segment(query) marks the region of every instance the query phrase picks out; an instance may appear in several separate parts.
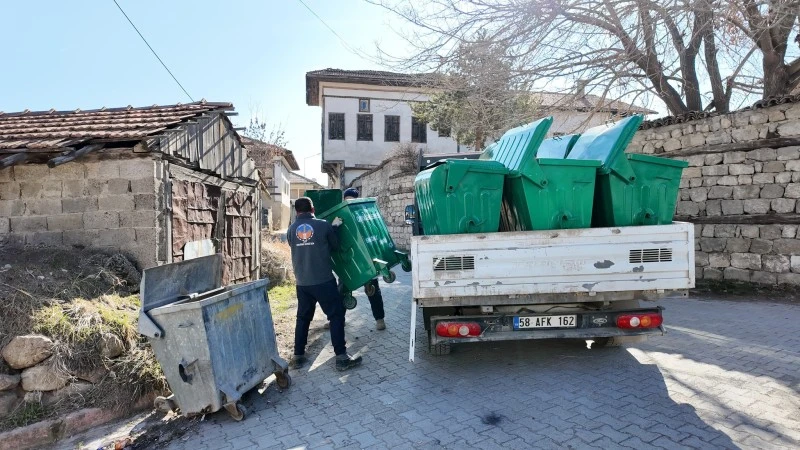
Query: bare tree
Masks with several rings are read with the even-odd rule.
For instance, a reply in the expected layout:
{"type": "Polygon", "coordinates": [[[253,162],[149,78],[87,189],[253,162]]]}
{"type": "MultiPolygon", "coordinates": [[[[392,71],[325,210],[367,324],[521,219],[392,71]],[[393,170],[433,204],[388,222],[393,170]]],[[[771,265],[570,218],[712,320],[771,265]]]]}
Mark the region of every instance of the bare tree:
{"type": "Polygon", "coordinates": [[[285,136],[285,130],[282,123],[279,123],[269,128],[266,119],[253,116],[250,120],[249,124],[243,133],[247,137],[261,141],[284,148],[289,144],[285,136]]]}
{"type": "Polygon", "coordinates": [[[536,113],[537,104],[524,82],[517,79],[513,59],[508,57],[506,48],[486,38],[485,34],[479,31],[477,42],[461,42],[450,59],[440,68],[444,76],[426,78],[437,93],[431,95],[430,101],[413,104],[414,114],[431,124],[431,128],[443,135],[451,135],[459,144],[474,145],[476,150],[482,150],[487,139],[495,140],[505,130],[532,119],[536,113]]]}
{"type": "Polygon", "coordinates": [[[800,0],[431,0],[416,2],[409,0],[366,0],[380,5],[401,16],[414,27],[406,41],[415,46],[416,52],[393,62],[404,69],[441,71],[457,56],[460,45],[486,39],[508,49],[508,55],[514,58],[517,77],[525,77],[532,86],[549,89],[582,79],[589,81],[586,89],[610,99],[646,100],[653,97],[660,99],[672,114],[706,110],[725,112],[758,94],[764,97],[788,94],[800,82],[800,61],[797,49],[791,42],[800,9],[800,0]]]}

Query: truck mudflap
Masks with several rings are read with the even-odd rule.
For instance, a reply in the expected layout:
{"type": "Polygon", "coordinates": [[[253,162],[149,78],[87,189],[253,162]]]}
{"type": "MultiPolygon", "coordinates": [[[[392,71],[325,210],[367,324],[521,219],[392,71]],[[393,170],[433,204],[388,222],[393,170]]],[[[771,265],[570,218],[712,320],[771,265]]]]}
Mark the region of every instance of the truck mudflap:
{"type": "Polygon", "coordinates": [[[606,311],[576,312],[563,312],[548,314],[492,314],[465,316],[434,316],[430,318],[430,345],[507,340],[542,339],[585,339],[628,336],[657,335],[664,335],[662,307],[606,311]]]}

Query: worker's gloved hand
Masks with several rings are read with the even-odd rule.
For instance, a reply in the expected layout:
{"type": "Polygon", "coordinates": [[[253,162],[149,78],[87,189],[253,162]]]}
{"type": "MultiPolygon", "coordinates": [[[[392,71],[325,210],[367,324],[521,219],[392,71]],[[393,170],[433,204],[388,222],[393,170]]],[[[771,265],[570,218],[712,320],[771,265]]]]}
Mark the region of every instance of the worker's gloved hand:
{"type": "Polygon", "coordinates": [[[341,218],[340,217],[336,217],[332,222],[332,226],[336,227],[340,226],[343,222],[341,218]]]}

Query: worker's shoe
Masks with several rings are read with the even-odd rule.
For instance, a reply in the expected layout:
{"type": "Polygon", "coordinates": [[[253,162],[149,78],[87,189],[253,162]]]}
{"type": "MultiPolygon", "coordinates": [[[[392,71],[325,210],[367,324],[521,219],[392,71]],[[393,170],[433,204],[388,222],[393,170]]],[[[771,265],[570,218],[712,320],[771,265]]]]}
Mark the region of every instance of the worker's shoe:
{"type": "Polygon", "coordinates": [[[307,360],[305,356],[306,355],[293,355],[290,362],[290,367],[294,369],[298,369],[302,368],[305,364],[307,360]]]}
{"type": "Polygon", "coordinates": [[[360,356],[354,357],[347,354],[342,355],[336,355],[336,369],[340,371],[344,371],[353,368],[358,367],[362,362],[362,357],[360,356]]]}
{"type": "Polygon", "coordinates": [[[376,320],[376,329],[379,330],[384,330],[386,329],[386,325],[384,319],[380,319],[376,320]]]}

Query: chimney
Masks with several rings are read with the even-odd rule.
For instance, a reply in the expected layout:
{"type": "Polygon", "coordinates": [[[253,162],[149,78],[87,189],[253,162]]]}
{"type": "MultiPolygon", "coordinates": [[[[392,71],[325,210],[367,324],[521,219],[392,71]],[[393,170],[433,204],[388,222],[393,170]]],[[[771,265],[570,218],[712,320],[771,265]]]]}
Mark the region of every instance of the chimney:
{"type": "Polygon", "coordinates": [[[588,80],[578,80],[576,83],[575,92],[576,90],[575,95],[580,98],[581,98],[585,97],[586,93],[585,91],[588,84],[588,80]]]}

